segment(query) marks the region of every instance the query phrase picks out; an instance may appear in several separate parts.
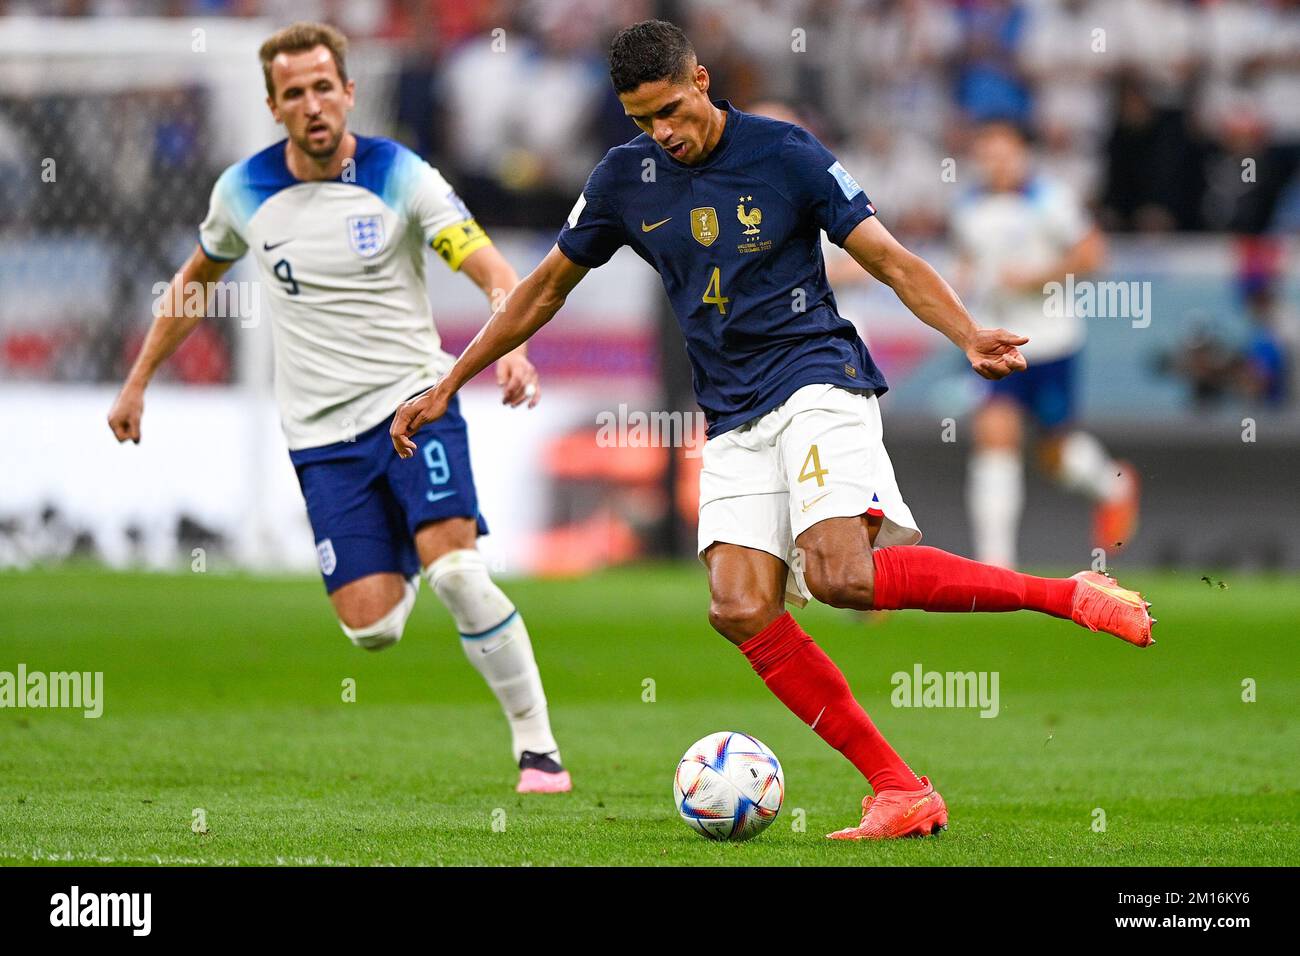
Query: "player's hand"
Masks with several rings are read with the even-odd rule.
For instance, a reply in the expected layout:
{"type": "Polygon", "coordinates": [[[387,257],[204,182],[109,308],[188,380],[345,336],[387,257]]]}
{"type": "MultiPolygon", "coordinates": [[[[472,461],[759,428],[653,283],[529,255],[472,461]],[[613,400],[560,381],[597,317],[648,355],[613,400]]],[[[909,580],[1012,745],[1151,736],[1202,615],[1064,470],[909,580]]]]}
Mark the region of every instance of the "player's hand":
{"type": "Polygon", "coordinates": [[[119,442],[130,440],[137,445],[141,439],[141,421],[143,410],[143,389],[129,384],[123,387],[114,402],[107,417],[108,425],[119,442]]]}
{"type": "Polygon", "coordinates": [[[976,331],[965,352],[974,370],[984,378],[994,380],[1000,379],[1017,371],[1024,371],[1027,367],[1027,362],[1017,347],[1028,342],[1028,338],[1000,329],[981,329],[976,331]]]}
{"type": "Polygon", "coordinates": [[[400,404],[397,409],[390,427],[390,436],[394,449],[400,458],[409,458],[417,451],[417,446],[410,438],[419,428],[442,417],[447,410],[449,398],[436,386],[423,393],[400,404]]]}
{"type": "Polygon", "coordinates": [[[499,359],[496,364],[496,377],[503,394],[503,403],[515,408],[526,401],[529,408],[535,407],[540,399],[540,389],[538,373],[530,361],[520,352],[511,352],[499,359]]]}

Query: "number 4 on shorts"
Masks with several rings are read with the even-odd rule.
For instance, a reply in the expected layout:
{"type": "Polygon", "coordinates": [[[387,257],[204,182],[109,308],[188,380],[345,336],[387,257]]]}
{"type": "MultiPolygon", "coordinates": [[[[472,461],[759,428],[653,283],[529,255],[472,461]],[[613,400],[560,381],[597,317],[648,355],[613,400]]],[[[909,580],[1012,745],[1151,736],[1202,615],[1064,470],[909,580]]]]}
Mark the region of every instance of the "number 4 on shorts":
{"type": "Polygon", "coordinates": [[[823,476],[829,473],[828,469],[821,468],[817,444],[812,444],[801,468],[797,481],[802,482],[812,479],[816,480],[818,487],[824,487],[823,476]]]}

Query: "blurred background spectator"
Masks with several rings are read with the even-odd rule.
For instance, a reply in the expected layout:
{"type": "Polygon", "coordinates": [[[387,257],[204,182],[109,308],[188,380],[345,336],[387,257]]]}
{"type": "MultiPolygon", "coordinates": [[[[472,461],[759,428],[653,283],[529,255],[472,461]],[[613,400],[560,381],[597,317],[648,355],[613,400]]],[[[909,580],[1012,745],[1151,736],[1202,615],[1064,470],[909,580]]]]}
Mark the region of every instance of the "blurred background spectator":
{"type": "MultiPolygon", "coordinates": [[[[606,42],[619,25],[644,16],[667,15],[682,19],[714,77],[715,89],[743,108],[761,100],[783,101],[805,118],[832,148],[863,156],[900,190],[886,192],[893,215],[932,229],[934,192],[908,188],[901,171],[961,153],[971,124],[990,117],[1012,119],[1036,133],[1046,167],[1081,191],[1111,229],[1146,231],[1225,229],[1256,234],[1295,227],[1300,220],[1296,175],[1300,133],[1300,0],[676,0],[524,0],[0,0],[0,14],[73,17],[203,16],[328,19],[358,41],[378,40],[402,52],[402,73],[390,92],[401,138],[433,159],[467,192],[491,201],[485,217],[530,224],[568,202],[603,151],[633,134],[605,79],[606,42]],[[1253,161],[1255,179],[1242,182],[1243,160],[1253,161]]],[[[185,176],[185,130],[159,130],[159,147],[185,176]]]]}

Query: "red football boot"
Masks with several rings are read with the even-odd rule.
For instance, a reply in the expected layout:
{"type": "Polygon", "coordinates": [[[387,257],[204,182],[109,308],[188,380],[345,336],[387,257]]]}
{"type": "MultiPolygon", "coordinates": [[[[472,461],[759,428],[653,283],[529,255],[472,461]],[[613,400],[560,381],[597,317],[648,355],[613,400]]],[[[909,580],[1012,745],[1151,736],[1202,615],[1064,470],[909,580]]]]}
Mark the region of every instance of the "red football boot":
{"type": "Polygon", "coordinates": [[[934,835],[947,828],[948,814],[944,799],[934,790],[927,777],[921,777],[921,788],[912,791],[884,790],[863,800],[863,814],[859,825],[827,834],[828,838],[842,840],[887,839],[916,836],[934,835]]]}
{"type": "Polygon", "coordinates": [[[1151,635],[1152,627],[1157,621],[1148,614],[1149,604],[1138,592],[1121,588],[1113,578],[1093,571],[1081,571],[1071,577],[1077,582],[1073,598],[1071,618],[1074,622],[1091,630],[1109,633],[1139,647],[1146,647],[1155,643],[1151,635]]]}

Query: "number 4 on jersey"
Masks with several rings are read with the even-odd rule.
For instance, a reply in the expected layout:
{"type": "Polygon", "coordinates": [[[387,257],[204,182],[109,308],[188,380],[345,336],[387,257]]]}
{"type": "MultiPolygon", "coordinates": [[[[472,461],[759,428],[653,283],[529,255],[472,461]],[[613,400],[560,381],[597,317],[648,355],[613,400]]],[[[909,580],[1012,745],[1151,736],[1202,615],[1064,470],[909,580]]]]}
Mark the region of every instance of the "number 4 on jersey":
{"type": "Polygon", "coordinates": [[[828,469],[822,468],[819,457],[818,446],[813,443],[801,467],[801,471],[797,481],[802,482],[812,479],[816,480],[818,487],[824,487],[825,483],[822,476],[829,473],[828,469]]]}
{"type": "Polygon", "coordinates": [[[720,267],[714,266],[707,286],[701,300],[706,303],[716,305],[721,315],[726,315],[726,305],[731,299],[722,296],[720,285],[720,267]]]}

